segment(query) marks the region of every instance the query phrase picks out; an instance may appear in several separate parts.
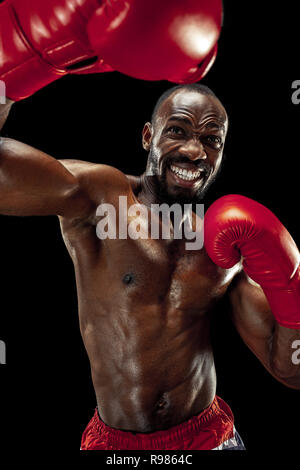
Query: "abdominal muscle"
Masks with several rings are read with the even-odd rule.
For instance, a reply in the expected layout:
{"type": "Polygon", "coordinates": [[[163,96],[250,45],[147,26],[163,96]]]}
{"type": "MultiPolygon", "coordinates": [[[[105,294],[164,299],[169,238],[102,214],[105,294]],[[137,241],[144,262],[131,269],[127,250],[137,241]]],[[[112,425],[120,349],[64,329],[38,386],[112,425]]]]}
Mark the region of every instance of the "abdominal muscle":
{"type": "Polygon", "coordinates": [[[96,395],[99,416],[106,425],[120,430],[143,433],[166,429],[184,422],[208,407],[214,398],[216,390],[216,379],[213,355],[209,340],[209,320],[207,314],[203,317],[191,318],[191,322],[185,322],[186,326],[183,330],[181,320],[171,327],[162,322],[158,325],[144,325],[143,329],[138,331],[134,328],[128,331],[121,331],[117,321],[105,322],[101,321],[101,328],[91,326],[83,333],[83,338],[90,359],[93,383],[96,395]]]}

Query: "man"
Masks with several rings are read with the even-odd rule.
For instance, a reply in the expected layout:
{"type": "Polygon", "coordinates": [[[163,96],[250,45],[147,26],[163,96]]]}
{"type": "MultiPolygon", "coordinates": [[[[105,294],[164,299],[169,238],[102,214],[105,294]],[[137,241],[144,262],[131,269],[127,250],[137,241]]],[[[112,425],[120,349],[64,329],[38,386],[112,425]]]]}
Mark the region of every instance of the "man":
{"type": "MultiPolygon", "coordinates": [[[[210,211],[205,236],[208,249],[186,250],[186,239],[99,237],[98,224],[103,220],[102,203],[116,208],[118,228],[125,216],[127,229],[135,216],[119,212],[121,196],[126,197],[127,205],[140,204],[150,212],[153,204],[198,202],[220,170],[228,122],[226,111],[212,91],[200,85],[183,85],[170,90],[157,102],[151,123],[146,123],[143,130],[143,147],[149,153],[146,171],[140,178],[128,176],[109,166],[74,160],[57,160],[22,143],[3,138],[0,145],[1,179],[1,213],[9,215],[58,215],[64,240],[74,264],[78,294],[80,329],[90,362],[97,403],[97,409],[82,438],[81,449],[244,449],[243,444],[234,427],[232,411],[216,394],[216,379],[213,355],[209,337],[210,315],[219,300],[227,296],[230,300],[233,321],[243,340],[273,376],[288,387],[300,389],[300,368],[291,361],[291,343],[299,337],[299,310],[291,320],[287,301],[281,316],[270,309],[270,284],[267,299],[261,287],[246,275],[239,260],[230,260],[231,267],[221,268],[223,261],[213,262],[212,247],[216,235],[226,233],[216,209],[210,211]]],[[[231,204],[242,215],[257,211],[257,217],[275,223],[267,210],[253,201],[254,211],[237,197],[231,204]]],[[[273,247],[284,261],[284,249],[291,253],[295,247],[281,225],[275,235],[279,240],[285,238],[287,246],[273,247]]],[[[238,247],[244,258],[250,260],[243,266],[246,272],[251,266],[251,253],[246,253],[244,247],[238,247]]],[[[259,245],[252,220],[252,233],[246,235],[254,246],[259,245]]],[[[197,225],[198,216],[194,211],[191,215],[191,226],[197,225]]],[[[222,209],[222,215],[230,227],[228,210],[222,209]]],[[[2,114],[2,125],[6,119],[8,104],[2,114]]],[[[258,267],[264,255],[255,258],[258,267]]],[[[294,299],[296,295],[290,289],[289,294],[294,299]]],[[[253,280],[257,280],[252,264],[253,280]]]]}

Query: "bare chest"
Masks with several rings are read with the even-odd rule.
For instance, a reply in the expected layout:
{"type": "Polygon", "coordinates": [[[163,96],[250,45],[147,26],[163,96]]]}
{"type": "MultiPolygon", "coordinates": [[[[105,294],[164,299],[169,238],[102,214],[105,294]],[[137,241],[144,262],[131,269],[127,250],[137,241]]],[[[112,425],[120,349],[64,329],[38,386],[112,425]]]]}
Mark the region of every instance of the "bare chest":
{"type": "Polygon", "coordinates": [[[225,270],[218,267],[211,261],[203,247],[199,248],[188,245],[185,237],[178,239],[174,238],[174,233],[162,239],[161,222],[159,228],[159,236],[153,237],[153,225],[144,224],[147,212],[143,215],[128,215],[122,223],[119,216],[115,219],[115,223],[111,223],[111,213],[107,219],[108,223],[101,217],[101,232],[99,237],[99,225],[82,231],[71,231],[62,226],[64,239],[75,266],[77,285],[83,297],[88,292],[89,298],[94,296],[103,300],[108,298],[129,308],[142,304],[162,306],[166,309],[194,310],[198,311],[202,308],[206,311],[212,303],[223,295],[235,274],[236,270],[225,270]],[[130,231],[130,225],[140,229],[130,231]],[[105,224],[109,233],[105,236],[105,224]]]}
{"type": "Polygon", "coordinates": [[[234,275],[234,271],[221,269],[210,260],[204,248],[196,251],[186,251],[184,241],[146,240],[127,243],[120,251],[116,249],[114,265],[117,267],[118,275],[128,294],[134,296],[140,293],[150,301],[155,298],[162,302],[166,302],[174,308],[185,309],[199,308],[199,306],[206,304],[223,295],[234,275]]]}
{"type": "Polygon", "coordinates": [[[186,250],[184,240],[120,239],[108,239],[103,241],[97,240],[92,249],[88,250],[78,242],[74,248],[72,256],[75,267],[77,284],[82,297],[88,292],[89,297],[96,297],[106,304],[112,302],[116,305],[120,304],[120,308],[125,305],[131,310],[142,304],[160,306],[167,310],[191,310],[207,309],[212,303],[223,295],[235,274],[233,270],[225,270],[215,265],[208,256],[204,248],[197,250],[186,250]]]}

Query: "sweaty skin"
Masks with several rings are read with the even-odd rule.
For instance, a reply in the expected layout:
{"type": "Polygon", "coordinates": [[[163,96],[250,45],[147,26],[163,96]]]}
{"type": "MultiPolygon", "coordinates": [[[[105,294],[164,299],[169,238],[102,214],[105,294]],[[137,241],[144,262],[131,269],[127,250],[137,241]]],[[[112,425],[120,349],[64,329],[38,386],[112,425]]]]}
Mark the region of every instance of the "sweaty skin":
{"type": "MultiPolygon", "coordinates": [[[[127,176],[115,168],[74,160],[57,160],[22,143],[2,138],[0,145],[0,213],[16,215],[58,215],[65,244],[74,263],[78,296],[80,328],[91,366],[92,376],[100,417],[110,427],[137,432],[151,432],[179,424],[208,407],[216,394],[216,376],[213,355],[209,337],[210,315],[221,298],[228,295],[232,305],[232,318],[244,341],[274,377],[289,387],[299,388],[299,368],[292,367],[286,352],[292,340],[299,338],[298,332],[281,327],[276,324],[262,290],[245,277],[240,264],[229,270],[220,269],[209,258],[204,249],[194,251],[186,250],[185,240],[139,239],[98,239],[95,228],[101,218],[95,214],[100,203],[111,203],[118,209],[120,195],[127,196],[128,205],[139,202],[150,208],[150,203],[162,203],[162,197],[191,199],[212,181],[220,166],[227,127],[227,115],[222,105],[216,98],[192,92],[182,91],[173,94],[163,104],[155,123],[145,125],[143,133],[143,147],[151,153],[145,173],[140,177],[127,176]],[[180,168],[205,170],[196,181],[187,183],[171,171],[170,164],[176,164],[180,168]],[[166,191],[162,194],[160,189],[163,184],[166,191]]],[[[193,213],[193,225],[197,217],[193,213]]]]}

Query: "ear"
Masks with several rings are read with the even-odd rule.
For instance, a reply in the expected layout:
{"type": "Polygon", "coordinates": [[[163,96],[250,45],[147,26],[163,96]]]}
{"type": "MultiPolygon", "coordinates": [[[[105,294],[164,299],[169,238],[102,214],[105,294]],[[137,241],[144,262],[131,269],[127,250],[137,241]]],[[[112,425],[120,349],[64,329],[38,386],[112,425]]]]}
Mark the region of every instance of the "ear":
{"type": "Polygon", "coordinates": [[[147,122],[144,126],[142,133],[142,142],[143,148],[147,151],[149,151],[150,148],[153,135],[153,131],[152,124],[149,122],[147,122]]]}

